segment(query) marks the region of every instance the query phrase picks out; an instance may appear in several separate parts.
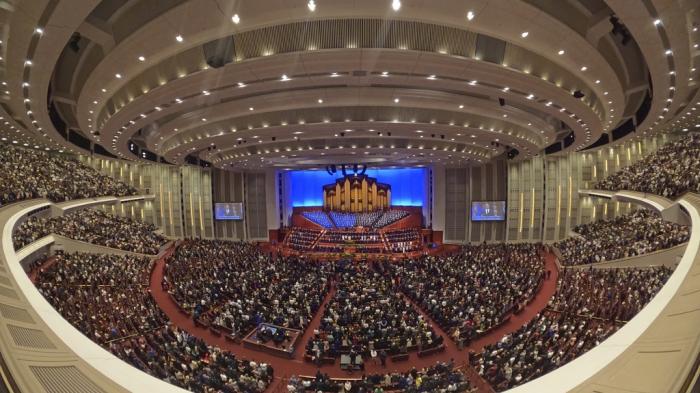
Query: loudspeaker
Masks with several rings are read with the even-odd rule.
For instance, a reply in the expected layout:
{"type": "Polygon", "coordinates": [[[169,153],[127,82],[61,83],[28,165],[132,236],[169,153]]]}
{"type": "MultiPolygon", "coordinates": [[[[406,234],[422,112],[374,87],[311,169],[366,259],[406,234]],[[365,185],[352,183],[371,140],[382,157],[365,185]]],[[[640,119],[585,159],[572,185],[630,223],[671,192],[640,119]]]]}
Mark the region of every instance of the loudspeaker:
{"type": "Polygon", "coordinates": [[[505,106],[505,100],[502,98],[497,99],[499,100],[500,107],[501,106],[505,106]]]}
{"type": "Polygon", "coordinates": [[[203,45],[203,51],[207,64],[213,68],[219,68],[233,61],[235,50],[235,48],[233,36],[228,36],[223,38],[208,42],[203,45]]]}

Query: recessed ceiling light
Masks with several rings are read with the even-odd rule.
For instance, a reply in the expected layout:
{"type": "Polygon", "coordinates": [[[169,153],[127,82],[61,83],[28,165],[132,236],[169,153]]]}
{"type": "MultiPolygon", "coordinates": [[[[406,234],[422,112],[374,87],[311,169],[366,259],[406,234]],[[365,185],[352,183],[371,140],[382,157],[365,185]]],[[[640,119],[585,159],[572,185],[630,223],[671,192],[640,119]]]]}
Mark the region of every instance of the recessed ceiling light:
{"type": "Polygon", "coordinates": [[[530,100],[531,100],[535,97],[534,96],[533,94],[529,94],[526,98],[530,100]]]}
{"type": "Polygon", "coordinates": [[[115,77],[118,79],[121,79],[122,77],[122,75],[118,73],[116,75],[115,73],[115,77]]]}
{"type": "Polygon", "coordinates": [[[389,76],[389,72],[387,71],[383,71],[381,74],[381,76],[385,77],[389,76]]]}
{"type": "Polygon", "coordinates": [[[663,22],[659,19],[655,19],[657,20],[654,20],[653,24],[656,26],[660,25],[663,22]]]}
{"type": "Polygon", "coordinates": [[[558,55],[564,55],[565,53],[565,52],[563,49],[558,51],[558,55]]]}
{"type": "Polygon", "coordinates": [[[586,71],[587,70],[587,66],[583,66],[579,69],[582,71],[586,71]]]}
{"type": "Polygon", "coordinates": [[[324,102],[323,99],[318,99],[318,103],[321,104],[324,102]]]}
{"type": "Polygon", "coordinates": [[[307,4],[308,9],[312,12],[314,12],[316,9],[316,4],[314,0],[309,0],[307,4]]]}
{"type": "Polygon", "coordinates": [[[143,56],[139,56],[138,59],[139,61],[143,62],[145,61],[145,57],[143,56]]]}
{"type": "Polygon", "coordinates": [[[340,75],[336,72],[334,72],[329,76],[333,77],[337,77],[340,75]]]}
{"type": "Polygon", "coordinates": [[[27,61],[26,59],[24,63],[25,65],[26,66],[32,66],[33,64],[31,60],[27,59],[27,61]]]}
{"type": "Polygon", "coordinates": [[[665,51],[665,54],[668,55],[672,55],[673,51],[672,53],[672,50],[669,49],[665,51]]]}
{"type": "Polygon", "coordinates": [[[207,96],[211,94],[208,90],[203,90],[202,93],[203,95],[207,96]]]}
{"type": "Polygon", "coordinates": [[[401,1],[399,0],[393,0],[392,3],[392,8],[394,11],[398,11],[401,7],[401,1]]]}
{"type": "Polygon", "coordinates": [[[526,31],[521,33],[521,37],[524,38],[528,37],[529,33],[529,32],[526,31]]]}
{"type": "Polygon", "coordinates": [[[237,83],[238,87],[242,87],[241,88],[246,86],[246,84],[242,82],[239,82],[237,83]]]}
{"type": "Polygon", "coordinates": [[[508,87],[504,87],[502,90],[505,92],[509,91],[510,88],[508,87]]]}
{"type": "Polygon", "coordinates": [[[430,75],[426,78],[430,80],[434,80],[436,79],[436,75],[430,75]]]}
{"type": "Polygon", "coordinates": [[[459,109],[463,109],[464,107],[464,105],[459,105],[459,109]]]}
{"type": "Polygon", "coordinates": [[[394,103],[399,103],[400,101],[400,99],[399,98],[395,98],[394,101],[394,103]]]}
{"type": "Polygon", "coordinates": [[[281,77],[281,81],[288,81],[291,79],[285,74],[284,73],[281,77]]]}
{"type": "Polygon", "coordinates": [[[44,31],[41,27],[36,27],[38,28],[35,28],[34,32],[39,35],[41,35],[45,32],[44,31]]]}
{"type": "Polygon", "coordinates": [[[477,84],[478,82],[479,81],[473,80],[469,82],[469,85],[473,86],[477,84]]]}
{"type": "Polygon", "coordinates": [[[177,35],[175,38],[177,42],[183,42],[184,39],[183,38],[181,35],[177,35]]]}
{"type": "Polygon", "coordinates": [[[254,107],[249,107],[249,111],[253,111],[254,109],[254,107]]]}
{"type": "Polygon", "coordinates": [[[475,15],[473,11],[468,11],[467,14],[467,19],[470,21],[474,19],[475,15]]]}
{"type": "Polygon", "coordinates": [[[240,22],[240,18],[238,14],[234,14],[231,18],[232,22],[235,24],[239,24],[240,22]]]}

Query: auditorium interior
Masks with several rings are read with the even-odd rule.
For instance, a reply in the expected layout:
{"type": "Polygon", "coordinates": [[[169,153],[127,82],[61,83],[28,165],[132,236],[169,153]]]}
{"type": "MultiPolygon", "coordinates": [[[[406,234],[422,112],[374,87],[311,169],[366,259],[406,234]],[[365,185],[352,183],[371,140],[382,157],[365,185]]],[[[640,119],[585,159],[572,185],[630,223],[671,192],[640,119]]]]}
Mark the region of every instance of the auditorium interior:
{"type": "Polygon", "coordinates": [[[565,393],[700,393],[700,111],[700,0],[0,0],[0,393],[565,393]]]}

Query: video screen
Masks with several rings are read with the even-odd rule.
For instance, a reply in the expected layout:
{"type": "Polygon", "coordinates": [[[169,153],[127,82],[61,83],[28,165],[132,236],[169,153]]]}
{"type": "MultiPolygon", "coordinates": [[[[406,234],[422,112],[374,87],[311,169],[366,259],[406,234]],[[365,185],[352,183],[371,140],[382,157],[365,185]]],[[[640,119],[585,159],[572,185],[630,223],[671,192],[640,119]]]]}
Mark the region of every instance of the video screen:
{"type": "Polygon", "coordinates": [[[472,202],[471,211],[471,221],[503,221],[506,217],[506,201],[480,201],[478,202],[472,202]]]}
{"type": "Polygon", "coordinates": [[[233,203],[215,203],[215,220],[243,220],[243,204],[240,202],[235,202],[233,203]]]}

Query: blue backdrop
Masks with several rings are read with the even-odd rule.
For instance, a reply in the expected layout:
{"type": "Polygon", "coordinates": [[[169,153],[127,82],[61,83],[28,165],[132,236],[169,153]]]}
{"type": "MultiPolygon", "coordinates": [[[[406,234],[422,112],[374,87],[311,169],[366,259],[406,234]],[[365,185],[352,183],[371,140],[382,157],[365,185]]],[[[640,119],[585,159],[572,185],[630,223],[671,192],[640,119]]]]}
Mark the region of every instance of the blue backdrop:
{"type": "MultiPolygon", "coordinates": [[[[398,169],[367,169],[366,174],[371,177],[375,178],[381,183],[385,183],[391,186],[392,205],[401,206],[423,206],[425,199],[425,184],[426,168],[400,168],[398,169]]],[[[334,183],[336,178],[342,178],[342,174],[339,170],[335,175],[330,175],[325,170],[287,171],[287,179],[290,185],[290,195],[292,207],[323,206],[323,185],[334,183]]]]}

